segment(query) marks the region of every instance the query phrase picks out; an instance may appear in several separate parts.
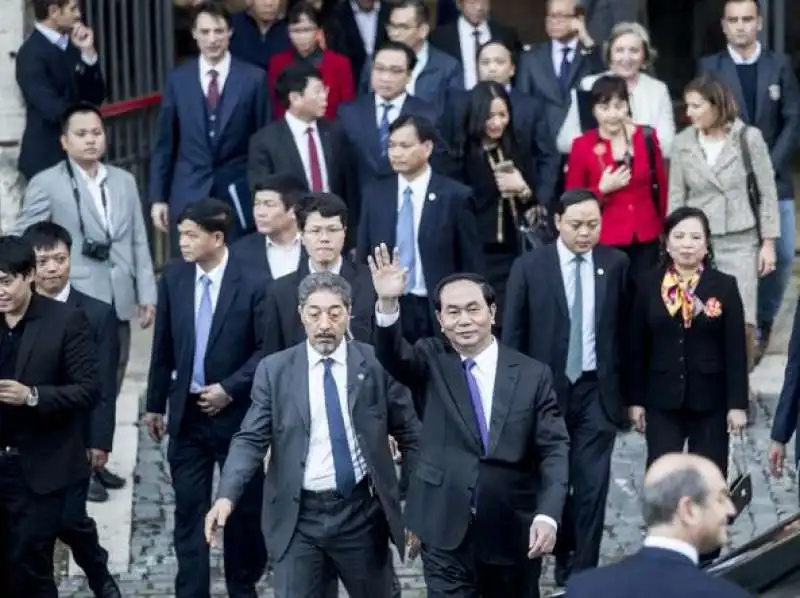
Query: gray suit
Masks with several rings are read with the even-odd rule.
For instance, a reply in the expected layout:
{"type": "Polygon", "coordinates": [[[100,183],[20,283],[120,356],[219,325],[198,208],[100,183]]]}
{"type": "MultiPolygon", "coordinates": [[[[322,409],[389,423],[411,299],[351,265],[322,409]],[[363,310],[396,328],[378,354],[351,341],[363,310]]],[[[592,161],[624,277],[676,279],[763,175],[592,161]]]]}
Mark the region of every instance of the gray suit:
{"type": "MultiPolygon", "coordinates": [[[[138,191],[134,177],[125,170],[109,165],[107,181],[111,223],[111,246],[110,259],[104,263],[86,257],[81,253],[84,239],[80,232],[77,208],[65,162],[62,162],[34,176],[28,184],[19,216],[10,234],[21,234],[29,226],[40,221],[50,220],[61,225],[70,232],[73,242],[71,254],[71,283],[81,292],[114,306],[119,320],[125,322],[135,318],[137,305],[154,305],[156,301],[156,288],[151,255],[138,191]]],[[[81,212],[87,237],[96,241],[104,241],[106,236],[102,218],[80,174],[75,172],[81,200],[81,212]]]]}
{"type": "MultiPolygon", "coordinates": [[[[236,503],[254,472],[263,465],[263,459],[271,447],[271,454],[264,485],[263,531],[268,550],[275,563],[277,592],[303,594],[295,584],[323,586],[321,582],[302,579],[306,573],[318,576],[319,571],[300,571],[302,559],[287,565],[292,580],[281,588],[281,561],[296,548],[299,536],[309,537],[324,549],[351,596],[368,596],[368,582],[357,578],[381,572],[365,571],[363,563],[354,562],[353,546],[336,540],[347,533],[353,522],[328,514],[309,516],[309,494],[303,488],[311,425],[307,346],[305,342],[262,359],[255,374],[250,407],[237,434],[233,437],[220,481],[218,496],[236,503]]],[[[407,390],[388,376],[376,360],[371,346],[353,340],[347,346],[347,382],[349,411],[353,429],[366,464],[370,497],[356,513],[363,522],[364,510],[375,508],[380,520],[388,523],[388,534],[376,524],[371,545],[361,547],[356,560],[371,561],[392,540],[403,556],[405,541],[396,470],[387,443],[388,435],[395,436],[409,468],[416,462],[420,426],[407,390]]],[[[389,561],[379,565],[388,573],[389,561]]]]}

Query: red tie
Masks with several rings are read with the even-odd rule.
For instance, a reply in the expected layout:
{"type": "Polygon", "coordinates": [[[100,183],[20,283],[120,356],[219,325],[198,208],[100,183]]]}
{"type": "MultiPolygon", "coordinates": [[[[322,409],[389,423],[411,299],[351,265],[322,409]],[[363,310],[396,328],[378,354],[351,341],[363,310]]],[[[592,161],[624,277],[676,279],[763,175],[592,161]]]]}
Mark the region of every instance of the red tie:
{"type": "Polygon", "coordinates": [[[314,128],[309,126],[307,130],[308,140],[308,149],[311,184],[311,191],[316,192],[323,191],[323,184],[322,175],[317,147],[314,138],[314,128]]]}
{"type": "Polygon", "coordinates": [[[207,104],[210,110],[216,110],[220,99],[220,92],[218,78],[219,72],[213,69],[209,71],[210,81],[207,94],[207,104]]]}

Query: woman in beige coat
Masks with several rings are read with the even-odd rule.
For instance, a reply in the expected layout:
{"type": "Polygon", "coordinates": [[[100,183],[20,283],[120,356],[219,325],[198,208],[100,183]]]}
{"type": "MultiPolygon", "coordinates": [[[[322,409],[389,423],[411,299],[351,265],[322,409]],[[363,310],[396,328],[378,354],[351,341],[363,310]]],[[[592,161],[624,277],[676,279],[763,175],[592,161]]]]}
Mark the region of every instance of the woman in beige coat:
{"type": "Polygon", "coordinates": [[[719,271],[735,276],[744,304],[745,320],[748,330],[748,345],[752,353],[755,341],[756,311],[758,278],[773,271],[776,263],[775,242],[779,235],[779,215],[775,176],[768,149],[758,128],[745,125],[738,117],[738,111],[732,95],[722,82],[705,74],[689,84],[684,93],[687,115],[693,124],[675,137],[669,176],[668,213],[685,204],[702,209],[709,218],[716,264],[719,271]],[[748,149],[757,186],[758,202],[753,206],[748,193],[746,165],[742,153],[743,147],[748,149]]]}

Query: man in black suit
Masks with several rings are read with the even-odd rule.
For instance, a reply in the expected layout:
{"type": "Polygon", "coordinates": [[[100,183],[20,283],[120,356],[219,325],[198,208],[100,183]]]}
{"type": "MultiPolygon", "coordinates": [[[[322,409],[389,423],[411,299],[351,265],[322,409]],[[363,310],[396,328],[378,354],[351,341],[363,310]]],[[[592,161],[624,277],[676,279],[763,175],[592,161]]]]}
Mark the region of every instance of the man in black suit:
{"type": "MultiPolygon", "coordinates": [[[[145,422],[153,439],[160,442],[165,432],[164,415],[169,405],[168,427],[169,439],[168,459],[176,503],[174,540],[178,566],[175,587],[175,598],[210,598],[209,549],[203,538],[203,518],[210,505],[215,465],[222,466],[226,459],[230,442],[250,405],[250,391],[263,346],[263,281],[230,256],[225,241],[233,220],[231,208],[220,200],[208,199],[190,204],[179,217],[180,248],[185,261],[167,265],[161,276],[149,374],[145,422]]],[[[265,570],[267,557],[259,527],[263,475],[254,473],[236,513],[225,530],[226,548],[224,552],[227,592],[233,598],[255,598],[255,585],[265,570]]]]}
{"type": "Polygon", "coordinates": [[[28,180],[38,173],[56,164],[65,158],[60,142],[62,117],[67,107],[78,102],[88,102],[98,106],[104,101],[106,88],[94,43],[94,31],[80,22],[81,16],[78,0],[30,0],[35,21],[34,29],[16,54],[16,80],[26,104],[26,126],[22,137],[19,160],[19,169],[28,180]]]}
{"type": "Polygon", "coordinates": [[[458,60],[462,65],[465,89],[471,90],[478,81],[477,55],[480,47],[491,39],[499,39],[511,49],[515,55],[521,51],[522,47],[517,34],[513,28],[502,24],[490,17],[490,0],[459,0],[460,17],[455,21],[436,28],[431,37],[431,44],[458,60]]]}
{"type": "Polygon", "coordinates": [[[567,491],[569,438],[551,386],[551,375],[546,366],[498,343],[491,332],[496,312],[494,291],[478,274],[455,274],[439,281],[435,297],[438,322],[446,340],[427,338],[412,345],[403,338],[398,320],[404,317],[399,299],[407,286],[408,270],[402,266],[397,248],[392,257],[384,244],[369,259],[377,296],[375,350],[379,361],[393,377],[410,389],[418,413],[424,413],[419,462],[411,470],[406,509],[407,526],[421,541],[424,571],[429,597],[537,598],[540,557],[552,551],[567,491]]]}
{"type": "Polygon", "coordinates": [[[762,356],[770,340],[772,325],[781,305],[784,293],[790,281],[796,245],[796,221],[792,163],[797,138],[800,133],[800,86],[789,56],[764,48],[759,40],[762,24],[759,3],[754,0],[727,0],[721,24],[729,45],[723,51],[700,59],[698,70],[700,74],[713,74],[723,81],[735,96],[740,116],[745,123],[759,128],[769,148],[778,190],[781,234],[776,244],[777,263],[775,271],[759,280],[758,311],[757,316],[759,335],[758,360],[762,356]]]}
{"type": "Polygon", "coordinates": [[[88,478],[89,468],[84,439],[86,413],[92,410],[101,395],[99,371],[92,331],[84,312],[33,292],[37,256],[30,244],[16,236],[0,237],[0,310],[4,317],[0,319],[0,576],[4,598],[57,598],[58,594],[53,575],[54,569],[53,556],[56,538],[62,528],[64,510],[74,486],[88,478]]]}
{"type": "Polygon", "coordinates": [[[573,190],[565,193],[557,206],[555,221],[559,236],[556,242],[525,254],[516,260],[509,277],[503,327],[505,344],[549,366],[554,375],[554,388],[570,434],[570,484],[573,490],[567,502],[556,550],[558,585],[562,585],[571,568],[575,571],[597,566],[602,535],[612,453],[617,427],[627,421],[626,403],[623,399],[619,372],[623,337],[622,331],[628,264],[627,256],[615,249],[597,244],[601,220],[599,200],[590,190],[573,190]]]}
{"type": "Polygon", "coordinates": [[[472,193],[469,188],[436,172],[428,165],[437,133],[432,124],[423,118],[408,115],[399,117],[390,127],[389,156],[395,176],[377,181],[365,189],[363,210],[358,230],[357,261],[363,264],[380,243],[399,248],[402,264],[409,269],[409,285],[401,297],[404,316],[402,323],[403,335],[410,342],[436,334],[434,307],[434,290],[441,280],[455,272],[484,272],[484,257],[472,208],[472,193]]]}
{"type": "MultiPolygon", "coordinates": [[[[102,391],[97,406],[86,412],[85,443],[88,458],[93,472],[104,467],[111,451],[115,425],[116,369],[118,351],[115,314],[111,306],[82,293],[69,285],[71,237],[67,230],[55,223],[46,221],[29,226],[21,237],[34,248],[37,262],[36,275],[36,291],[41,295],[67,304],[83,311],[89,321],[97,350],[102,391]]],[[[104,598],[121,597],[121,593],[107,566],[108,554],[100,544],[96,524],[86,511],[86,501],[103,502],[108,499],[108,493],[100,482],[91,476],[76,483],[66,502],[62,527],[58,538],[70,547],[76,562],[86,573],[88,583],[95,595],[104,598]]]]}
{"type": "Polygon", "coordinates": [[[350,338],[366,343],[371,342],[375,298],[368,269],[364,263],[355,264],[342,256],[348,221],[347,207],[341,199],[334,195],[326,193],[311,193],[300,198],[297,218],[308,260],[303,259],[295,272],[273,282],[269,289],[265,303],[265,328],[264,343],[266,356],[303,342],[306,333],[297,309],[297,295],[300,282],[311,272],[327,271],[340,275],[350,284],[352,296],[349,333],[350,338]]]}
{"type": "Polygon", "coordinates": [[[737,513],[728,495],[727,481],[721,471],[710,461],[697,455],[672,453],[663,456],[651,465],[645,477],[642,495],[642,510],[647,532],[642,550],[611,565],[583,572],[570,579],[566,594],[568,598],[671,598],[678,596],[701,596],[705,598],[751,598],[749,593],[728,581],[708,574],[698,567],[698,554],[718,550],[727,540],[728,518],[737,513]]]}
{"type": "Polygon", "coordinates": [[[351,64],[353,75],[353,81],[358,81],[365,63],[374,56],[377,50],[387,38],[386,27],[391,9],[391,3],[374,0],[351,0],[338,3],[332,14],[334,25],[341,35],[334,36],[332,49],[348,57],[351,64]]]}
{"type": "Polygon", "coordinates": [[[252,390],[253,403],[233,440],[221,477],[217,500],[206,519],[206,536],[211,542],[220,525],[227,529],[241,506],[241,497],[248,479],[263,467],[264,456],[271,451],[264,489],[264,534],[274,562],[276,596],[317,597],[325,595],[329,566],[333,568],[352,598],[389,598],[392,594],[390,539],[404,556],[405,534],[394,463],[386,439],[393,434],[411,468],[416,462],[419,440],[419,424],[407,390],[391,379],[379,365],[370,346],[357,341],[346,341],[352,297],[350,286],[341,276],[328,272],[316,272],[304,277],[296,296],[307,340],[264,359],[258,366],[252,390]]]}
{"type": "Polygon", "coordinates": [[[231,256],[253,270],[257,274],[265,277],[268,284],[280,277],[295,272],[302,258],[303,251],[299,237],[296,214],[297,197],[308,190],[304,181],[291,174],[275,174],[263,178],[255,183],[253,193],[253,215],[256,231],[236,240],[230,247],[231,256]]]}

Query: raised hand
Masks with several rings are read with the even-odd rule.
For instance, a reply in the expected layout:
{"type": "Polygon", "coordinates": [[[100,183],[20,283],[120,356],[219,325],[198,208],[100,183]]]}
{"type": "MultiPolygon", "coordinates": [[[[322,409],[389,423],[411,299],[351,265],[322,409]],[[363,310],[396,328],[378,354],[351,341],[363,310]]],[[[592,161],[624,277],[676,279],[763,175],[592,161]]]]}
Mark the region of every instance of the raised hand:
{"type": "Polygon", "coordinates": [[[373,285],[379,300],[383,302],[391,302],[395,301],[404,294],[407,282],[408,271],[400,263],[399,249],[395,248],[391,256],[386,244],[382,244],[374,249],[374,255],[368,257],[368,263],[372,277],[373,285]]]}

